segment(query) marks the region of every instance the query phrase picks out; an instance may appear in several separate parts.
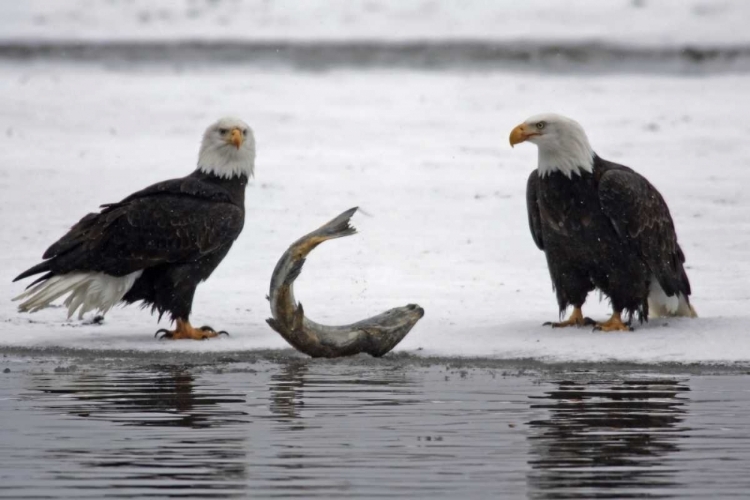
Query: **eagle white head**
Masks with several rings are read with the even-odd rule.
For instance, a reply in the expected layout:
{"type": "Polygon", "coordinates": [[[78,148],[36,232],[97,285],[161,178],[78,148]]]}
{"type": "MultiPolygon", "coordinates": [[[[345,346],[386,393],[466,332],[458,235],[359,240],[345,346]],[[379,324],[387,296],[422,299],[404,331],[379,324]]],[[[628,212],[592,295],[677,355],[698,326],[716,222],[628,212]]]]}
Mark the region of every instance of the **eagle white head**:
{"type": "Polygon", "coordinates": [[[224,117],[207,128],[203,136],[198,159],[198,170],[223,178],[232,178],[244,175],[249,178],[253,176],[255,157],[255,141],[252,129],[243,120],[232,117],[224,117]]]}
{"type": "Polygon", "coordinates": [[[542,177],[554,171],[559,171],[570,178],[575,174],[580,175],[582,171],[593,172],[594,153],[583,127],[576,121],[558,114],[548,113],[533,116],[514,128],[510,135],[510,146],[527,141],[537,144],[538,150],[538,173],[542,177]]]}

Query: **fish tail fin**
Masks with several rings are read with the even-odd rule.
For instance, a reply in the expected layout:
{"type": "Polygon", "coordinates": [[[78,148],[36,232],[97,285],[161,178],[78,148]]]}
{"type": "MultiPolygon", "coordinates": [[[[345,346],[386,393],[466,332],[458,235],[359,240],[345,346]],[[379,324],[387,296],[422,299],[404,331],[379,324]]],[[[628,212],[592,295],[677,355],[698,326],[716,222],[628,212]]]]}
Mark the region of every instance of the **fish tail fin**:
{"type": "Polygon", "coordinates": [[[291,248],[294,252],[292,257],[296,260],[301,260],[311,251],[321,243],[328,240],[348,236],[356,233],[356,229],[350,224],[350,220],[359,207],[354,207],[342,213],[319,228],[296,241],[291,248]]]}
{"type": "Polygon", "coordinates": [[[356,233],[356,229],[351,224],[351,218],[358,209],[358,207],[354,207],[342,213],[313,232],[309,235],[321,238],[321,241],[348,236],[356,233]]]}

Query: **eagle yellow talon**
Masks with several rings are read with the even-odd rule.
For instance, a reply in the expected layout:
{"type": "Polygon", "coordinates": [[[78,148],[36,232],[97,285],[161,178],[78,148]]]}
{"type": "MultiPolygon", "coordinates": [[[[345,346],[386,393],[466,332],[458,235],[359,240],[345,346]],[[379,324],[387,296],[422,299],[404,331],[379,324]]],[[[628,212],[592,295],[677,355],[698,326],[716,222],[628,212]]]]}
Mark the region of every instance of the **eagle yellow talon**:
{"type": "Polygon", "coordinates": [[[581,308],[575,307],[567,320],[560,322],[548,322],[544,323],[544,326],[550,326],[553,328],[561,328],[574,326],[579,327],[589,324],[588,318],[584,318],[581,308]]]}
{"type": "Polygon", "coordinates": [[[162,336],[158,339],[161,340],[168,339],[173,340],[188,339],[197,340],[203,340],[219,336],[219,335],[224,334],[228,335],[226,331],[217,332],[212,328],[208,326],[204,326],[200,328],[194,328],[188,321],[177,319],[176,322],[176,329],[171,331],[165,329],[161,329],[156,332],[155,336],[158,336],[161,332],[162,336]]]}
{"type": "Polygon", "coordinates": [[[229,333],[225,330],[221,330],[217,332],[217,331],[210,326],[206,325],[202,326],[197,330],[199,330],[216,334],[216,336],[220,335],[224,335],[229,336],[229,333]]]}
{"type": "Polygon", "coordinates": [[[594,330],[597,331],[611,332],[612,331],[633,331],[632,327],[622,321],[620,312],[614,312],[610,318],[610,319],[605,322],[596,323],[594,330]]]}

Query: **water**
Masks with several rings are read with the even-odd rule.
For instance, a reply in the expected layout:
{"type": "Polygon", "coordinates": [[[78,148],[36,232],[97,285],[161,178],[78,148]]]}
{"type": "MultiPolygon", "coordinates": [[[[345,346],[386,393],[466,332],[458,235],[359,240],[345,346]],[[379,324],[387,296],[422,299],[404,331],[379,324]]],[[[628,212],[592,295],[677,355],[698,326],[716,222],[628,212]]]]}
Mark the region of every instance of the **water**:
{"type": "Polygon", "coordinates": [[[74,361],[53,357],[10,356],[1,360],[11,373],[0,373],[0,498],[373,498],[394,497],[579,499],[591,498],[746,498],[749,487],[750,435],[746,415],[750,405],[747,376],[738,372],[720,375],[578,370],[566,367],[546,370],[486,365],[454,367],[455,362],[427,363],[410,360],[309,361],[293,357],[250,362],[168,363],[159,365],[143,360],[74,361]]]}
{"type": "Polygon", "coordinates": [[[688,47],[645,47],[601,43],[597,41],[562,43],[545,40],[519,42],[480,40],[369,41],[257,41],[151,41],[147,40],[98,43],[51,41],[0,41],[0,60],[28,62],[46,62],[103,63],[110,67],[128,67],[134,64],[151,64],[171,66],[222,65],[258,65],[307,71],[318,71],[342,68],[388,68],[440,70],[540,70],[550,72],[614,72],[699,73],[746,72],[750,66],[750,48],[742,46],[688,47]]]}

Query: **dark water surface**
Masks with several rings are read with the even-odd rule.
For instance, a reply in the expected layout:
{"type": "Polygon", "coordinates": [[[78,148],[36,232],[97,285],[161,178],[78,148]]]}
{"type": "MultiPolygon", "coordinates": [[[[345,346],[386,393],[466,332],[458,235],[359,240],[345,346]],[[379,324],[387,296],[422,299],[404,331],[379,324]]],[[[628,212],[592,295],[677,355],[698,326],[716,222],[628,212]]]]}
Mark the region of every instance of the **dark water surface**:
{"type": "Polygon", "coordinates": [[[496,367],[454,367],[451,363],[349,362],[343,363],[290,359],[210,364],[120,362],[71,365],[69,358],[9,356],[0,359],[0,498],[374,498],[393,497],[581,499],[586,498],[749,498],[750,494],[750,377],[739,372],[715,375],[636,371],[559,369],[551,371],[496,367]]]}
{"type": "Polygon", "coordinates": [[[535,41],[443,40],[364,41],[282,40],[256,41],[188,41],[184,40],[88,42],[84,41],[0,40],[0,60],[17,61],[61,61],[73,63],[103,63],[112,67],[136,64],[165,64],[178,67],[201,65],[260,65],[306,71],[322,71],[341,68],[371,68],[445,70],[506,70],[579,71],[683,73],[747,72],[750,67],[750,48],[746,45],[702,47],[694,45],[660,47],[603,43],[597,40],[566,42],[542,40],[535,41]]]}

